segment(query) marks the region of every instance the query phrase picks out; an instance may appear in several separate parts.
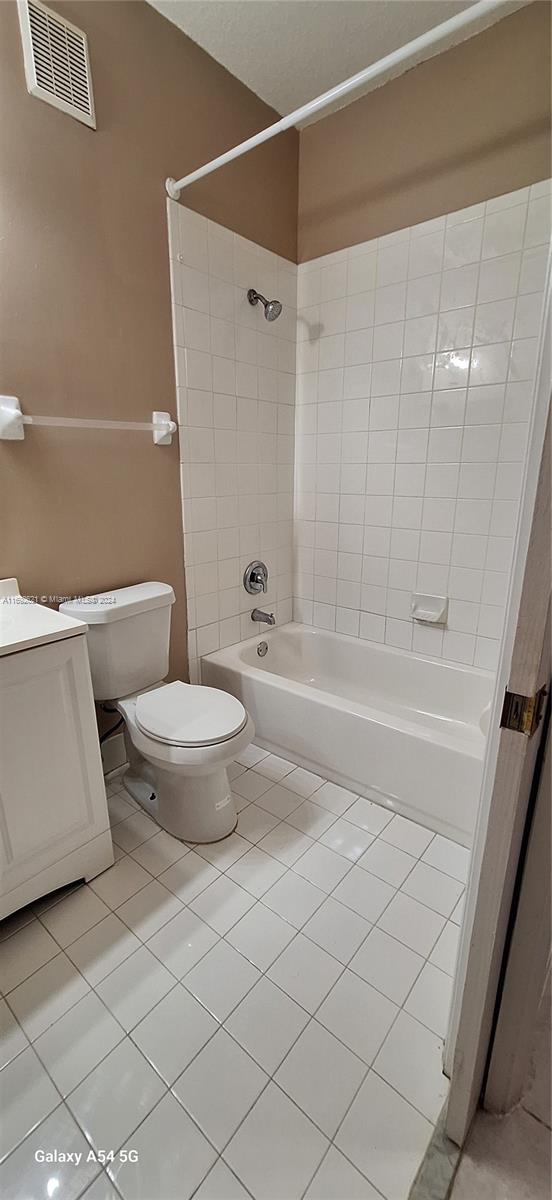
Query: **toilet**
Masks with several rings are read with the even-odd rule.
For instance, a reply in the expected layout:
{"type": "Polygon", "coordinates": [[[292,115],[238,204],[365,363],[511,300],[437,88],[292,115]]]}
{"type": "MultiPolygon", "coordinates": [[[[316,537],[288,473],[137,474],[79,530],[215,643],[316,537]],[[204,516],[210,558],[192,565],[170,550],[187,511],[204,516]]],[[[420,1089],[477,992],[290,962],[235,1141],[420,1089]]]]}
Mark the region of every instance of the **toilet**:
{"type": "Polygon", "coordinates": [[[176,681],[164,684],[168,669],[171,607],[176,599],[171,586],[158,582],[147,582],[60,604],[60,611],[88,623],[87,640],[95,700],[111,703],[125,721],[125,739],[129,768],[122,780],[127,791],[161,826],[178,839],[196,843],[214,842],[229,835],[236,826],[237,815],[227,774],[228,764],[250,743],[254,735],[254,724],[239,699],[218,689],[176,681]]]}

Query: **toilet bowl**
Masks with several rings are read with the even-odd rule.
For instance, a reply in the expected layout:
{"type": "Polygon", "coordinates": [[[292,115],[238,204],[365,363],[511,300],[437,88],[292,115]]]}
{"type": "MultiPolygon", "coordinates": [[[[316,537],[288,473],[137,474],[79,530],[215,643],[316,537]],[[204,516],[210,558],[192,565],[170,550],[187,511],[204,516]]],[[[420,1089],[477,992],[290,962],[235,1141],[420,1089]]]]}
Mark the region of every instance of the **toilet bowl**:
{"type": "Polygon", "coordinates": [[[59,610],[84,621],[88,626],[87,638],[94,696],[97,701],[108,701],[123,715],[129,768],[122,780],[128,793],[172,835],[188,842],[214,842],[229,835],[236,826],[237,816],[227,772],[228,764],[249,744],[254,735],[254,724],[238,698],[217,689],[177,681],[167,683],[171,607],[175,600],[172,588],[165,583],[148,582],[61,604],[59,610]]]}
{"type": "Polygon", "coordinates": [[[155,818],[162,827],[178,838],[197,843],[211,842],[226,837],[236,826],[237,816],[227,772],[228,765],[250,742],[254,735],[253,722],[237,698],[216,689],[192,685],[177,681],[118,701],[116,706],[125,719],[125,737],[129,768],[123,779],[123,784],[132,797],[155,818]]]}

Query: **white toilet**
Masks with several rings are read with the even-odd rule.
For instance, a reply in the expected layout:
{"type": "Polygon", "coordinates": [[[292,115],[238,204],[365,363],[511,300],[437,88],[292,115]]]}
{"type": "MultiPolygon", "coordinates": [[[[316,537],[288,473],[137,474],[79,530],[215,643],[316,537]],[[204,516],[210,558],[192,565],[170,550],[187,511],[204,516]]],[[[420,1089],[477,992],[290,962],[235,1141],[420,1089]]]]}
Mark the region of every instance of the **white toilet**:
{"type": "Polygon", "coordinates": [[[168,668],[171,607],[175,599],[173,589],[164,583],[148,582],[60,604],[60,611],[85,621],[89,626],[87,638],[95,700],[112,702],[125,719],[125,740],[130,768],[122,781],[132,797],[174,836],[187,841],[204,843],[220,840],[233,831],[238,820],[227,774],[228,765],[254,737],[254,724],[238,698],[217,689],[178,682],[163,684],[168,668]]]}

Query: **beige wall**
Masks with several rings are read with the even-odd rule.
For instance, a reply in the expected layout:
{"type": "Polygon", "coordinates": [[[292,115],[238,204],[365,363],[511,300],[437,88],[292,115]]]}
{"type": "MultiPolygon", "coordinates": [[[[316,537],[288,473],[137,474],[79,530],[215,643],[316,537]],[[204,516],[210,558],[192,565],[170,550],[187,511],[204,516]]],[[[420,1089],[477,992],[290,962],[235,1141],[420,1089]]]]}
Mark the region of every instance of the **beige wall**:
{"type": "Polygon", "coordinates": [[[300,139],[299,262],[453,211],[540,180],[550,176],[550,7],[546,0],[539,0],[470,40],[429,61],[303,131],[300,139]]]}
{"type": "MultiPolygon", "coordinates": [[[[3,180],[0,297],[0,392],[17,394],[26,412],[148,421],[153,408],[175,410],[175,400],[164,178],[184,173],[274,120],[274,112],[145,3],[85,2],[52,5],[88,33],[97,113],[96,133],[26,93],[15,3],[0,2],[0,156],[3,180]]],[[[30,430],[23,443],[2,443],[0,450],[0,576],[18,576],[22,592],[51,595],[111,588],[149,577],[173,584],[179,600],[173,612],[173,672],[185,671],[185,607],[177,441],[171,448],[155,448],[147,435],[30,430]]],[[[186,204],[287,257],[296,258],[297,169],[298,135],[293,131],[186,193],[186,204]]]]}

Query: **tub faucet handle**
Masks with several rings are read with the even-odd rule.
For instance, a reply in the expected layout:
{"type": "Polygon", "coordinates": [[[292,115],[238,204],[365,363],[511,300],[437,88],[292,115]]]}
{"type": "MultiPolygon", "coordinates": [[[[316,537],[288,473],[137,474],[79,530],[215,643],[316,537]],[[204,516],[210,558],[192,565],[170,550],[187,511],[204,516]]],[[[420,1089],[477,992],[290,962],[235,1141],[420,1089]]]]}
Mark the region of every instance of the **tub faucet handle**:
{"type": "Polygon", "coordinates": [[[267,592],[268,576],[268,567],[262,562],[257,560],[250,563],[245,570],[243,578],[244,589],[250,594],[259,594],[262,590],[263,594],[267,592]]]}

